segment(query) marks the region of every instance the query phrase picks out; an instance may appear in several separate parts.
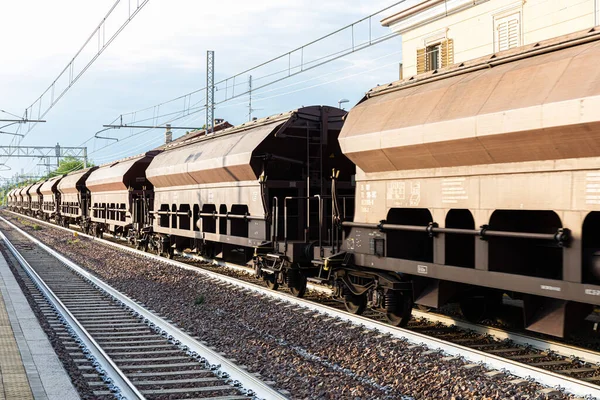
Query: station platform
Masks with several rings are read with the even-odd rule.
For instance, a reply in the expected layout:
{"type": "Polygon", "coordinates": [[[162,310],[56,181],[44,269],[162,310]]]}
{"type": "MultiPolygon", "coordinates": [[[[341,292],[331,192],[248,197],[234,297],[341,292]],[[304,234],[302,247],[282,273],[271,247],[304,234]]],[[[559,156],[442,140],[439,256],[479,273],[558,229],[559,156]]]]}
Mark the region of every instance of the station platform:
{"type": "Polygon", "coordinates": [[[75,400],[80,398],[61,362],[40,325],[27,300],[2,254],[0,254],[0,400],[26,400],[30,399],[41,400],[75,400]]]}

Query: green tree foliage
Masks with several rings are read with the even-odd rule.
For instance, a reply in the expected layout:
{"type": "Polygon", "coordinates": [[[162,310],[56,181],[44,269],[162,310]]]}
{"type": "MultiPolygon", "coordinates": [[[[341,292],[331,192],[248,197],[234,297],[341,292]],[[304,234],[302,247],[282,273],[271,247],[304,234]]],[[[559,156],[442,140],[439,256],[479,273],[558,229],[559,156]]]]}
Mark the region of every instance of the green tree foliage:
{"type": "MultiPolygon", "coordinates": [[[[83,161],[73,157],[69,156],[60,160],[59,167],[54,171],[52,171],[48,177],[52,177],[69,173],[75,171],[83,169],[83,161]]],[[[88,168],[94,166],[93,162],[88,161],[87,166],[88,168]]]]}

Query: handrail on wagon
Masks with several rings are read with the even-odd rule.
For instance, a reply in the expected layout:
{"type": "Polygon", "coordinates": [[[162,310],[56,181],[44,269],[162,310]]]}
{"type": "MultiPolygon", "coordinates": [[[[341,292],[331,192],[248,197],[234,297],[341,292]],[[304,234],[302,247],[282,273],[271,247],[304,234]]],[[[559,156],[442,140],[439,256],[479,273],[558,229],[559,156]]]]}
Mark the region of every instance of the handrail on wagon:
{"type": "Polygon", "coordinates": [[[571,231],[566,228],[560,228],[554,233],[543,233],[521,232],[490,230],[488,225],[483,225],[478,229],[443,228],[439,227],[437,223],[433,222],[425,226],[389,224],[383,219],[379,224],[354,222],[346,221],[342,222],[342,226],[372,229],[377,229],[381,231],[391,230],[427,233],[431,237],[435,237],[438,233],[447,234],[454,234],[478,236],[484,240],[491,237],[517,238],[521,239],[554,241],[559,247],[568,247],[571,239],[571,231]]]}

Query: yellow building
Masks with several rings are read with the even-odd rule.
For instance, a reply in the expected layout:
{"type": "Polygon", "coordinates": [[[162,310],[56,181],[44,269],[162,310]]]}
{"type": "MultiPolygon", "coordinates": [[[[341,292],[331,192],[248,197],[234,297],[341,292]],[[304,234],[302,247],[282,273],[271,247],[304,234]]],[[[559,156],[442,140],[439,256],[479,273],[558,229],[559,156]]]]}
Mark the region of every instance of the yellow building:
{"type": "Polygon", "coordinates": [[[400,11],[382,20],[382,24],[389,27],[402,35],[403,66],[402,73],[404,78],[428,71],[435,70],[448,65],[473,59],[490,54],[593,27],[600,24],[600,0],[427,0],[416,2],[410,7],[400,11]]]}

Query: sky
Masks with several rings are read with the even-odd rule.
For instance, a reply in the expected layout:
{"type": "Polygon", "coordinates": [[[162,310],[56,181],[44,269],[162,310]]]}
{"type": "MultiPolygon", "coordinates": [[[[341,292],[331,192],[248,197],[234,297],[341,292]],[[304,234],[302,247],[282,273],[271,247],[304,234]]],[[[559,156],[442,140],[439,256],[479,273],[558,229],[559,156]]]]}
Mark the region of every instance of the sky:
{"type": "MultiPolygon", "coordinates": [[[[201,127],[204,123],[204,92],[157,107],[152,106],[203,87],[206,83],[206,50],[215,50],[215,82],[220,81],[295,49],[395,3],[391,0],[347,1],[334,0],[256,1],[221,0],[217,2],[193,0],[150,0],[45,117],[47,123],[35,125],[20,144],[35,146],[87,146],[90,159],[100,164],[143,152],[161,144],[164,139],[164,129],[145,131],[129,129],[110,130],[99,134],[120,140],[92,139],[95,133],[122,115],[124,123],[161,124],[174,116],[182,117],[172,124],[183,126],[201,127]],[[186,107],[200,112],[183,115],[186,107]]],[[[0,109],[19,115],[37,99],[66,66],[113,5],[115,0],[0,1],[0,109]]],[[[327,55],[352,46],[352,35],[349,29],[318,43],[236,78],[235,87],[238,93],[248,91],[248,74],[253,76],[252,116],[259,118],[305,106],[319,104],[337,106],[339,99],[348,99],[346,109],[357,103],[370,88],[398,79],[399,64],[402,59],[400,38],[396,37],[269,86],[256,89],[290,72],[298,72],[301,61],[307,66],[327,55]]],[[[248,94],[231,100],[231,81],[217,87],[215,116],[236,125],[249,119],[248,94]]],[[[0,175],[6,178],[21,172],[37,174],[46,171],[38,159],[11,159],[0,175]]],[[[109,37],[127,16],[127,9],[141,0],[122,0],[105,24],[104,38],[109,37]]],[[[378,23],[384,17],[415,2],[408,0],[402,4],[375,16],[371,22],[371,37],[380,37],[390,32],[378,23]]],[[[97,35],[74,64],[77,73],[98,50],[97,35]]],[[[367,42],[369,35],[368,20],[354,27],[355,46],[367,42]]],[[[7,146],[14,137],[0,134],[0,142],[7,146]]],[[[56,94],[66,86],[66,80],[56,83],[56,94]]],[[[6,114],[0,113],[0,118],[11,118],[6,114]]],[[[185,132],[175,131],[176,138],[185,132]]]]}

